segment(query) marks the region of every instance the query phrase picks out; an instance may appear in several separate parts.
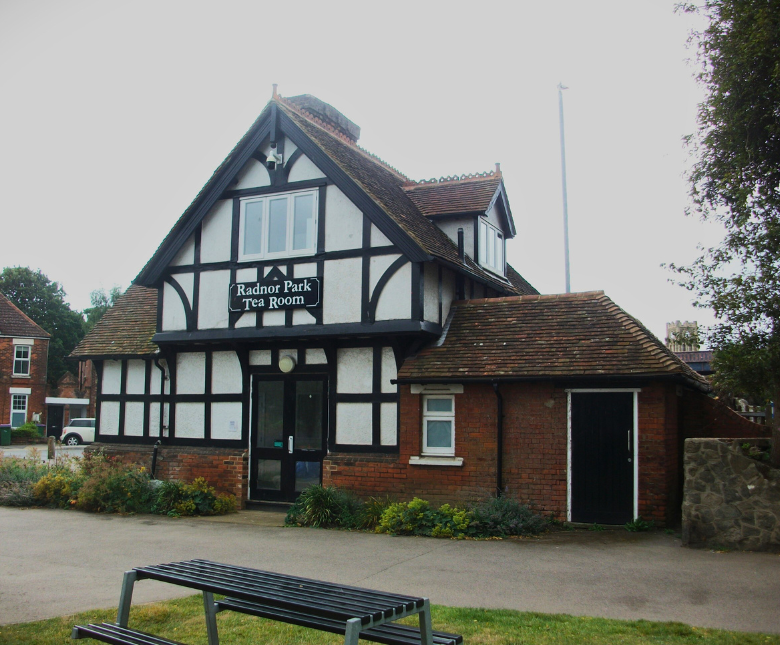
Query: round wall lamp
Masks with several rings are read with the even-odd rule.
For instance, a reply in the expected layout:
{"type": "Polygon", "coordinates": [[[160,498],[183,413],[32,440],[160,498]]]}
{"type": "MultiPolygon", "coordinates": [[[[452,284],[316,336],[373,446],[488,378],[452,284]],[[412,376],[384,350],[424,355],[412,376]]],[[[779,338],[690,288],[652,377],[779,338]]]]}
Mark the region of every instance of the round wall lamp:
{"type": "Polygon", "coordinates": [[[293,357],[288,355],[285,355],[279,358],[278,366],[281,372],[286,373],[292,372],[296,365],[296,361],[293,357]]]}

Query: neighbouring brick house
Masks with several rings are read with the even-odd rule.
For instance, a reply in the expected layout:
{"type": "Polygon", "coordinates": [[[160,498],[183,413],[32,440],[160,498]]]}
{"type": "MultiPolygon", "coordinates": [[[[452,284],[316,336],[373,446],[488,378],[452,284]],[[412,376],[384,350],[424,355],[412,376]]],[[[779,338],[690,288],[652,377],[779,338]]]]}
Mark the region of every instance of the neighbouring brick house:
{"type": "Polygon", "coordinates": [[[158,476],[184,478],[202,475],[245,502],[291,501],[310,483],[337,484],[364,494],[417,495],[440,501],[466,501],[500,492],[575,521],[622,523],[640,514],[663,523],[679,508],[680,442],[712,413],[708,384],[602,293],[541,296],[506,262],[505,243],[517,234],[500,168],[485,174],[415,182],[356,145],[361,129],[328,104],[308,95],[284,99],[276,94],[173,227],[130,288],[72,353],[74,357],[93,360],[98,377],[97,439],[103,449],[149,464],[154,443],[159,443],[158,476]],[[687,418],[687,401],[699,411],[695,419],[687,418]]]}
{"type": "Polygon", "coordinates": [[[5,296],[0,292],[0,424],[10,424],[14,429],[33,419],[33,415],[38,415],[40,419],[44,419],[46,405],[48,348],[50,335],[34,322],[5,296]]]}

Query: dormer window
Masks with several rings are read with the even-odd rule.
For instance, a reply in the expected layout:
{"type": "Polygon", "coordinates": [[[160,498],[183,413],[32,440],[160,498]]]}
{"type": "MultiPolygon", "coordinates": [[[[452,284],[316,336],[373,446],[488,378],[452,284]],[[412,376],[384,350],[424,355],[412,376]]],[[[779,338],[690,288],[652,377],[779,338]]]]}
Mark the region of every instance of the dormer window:
{"type": "Polygon", "coordinates": [[[505,276],[504,251],[505,240],[502,232],[482,217],[479,224],[479,264],[486,269],[502,276],[505,276]]]}
{"type": "Polygon", "coordinates": [[[239,261],[310,255],[316,253],[317,235],[318,192],[314,190],[291,193],[245,198],[240,201],[239,261]]]}

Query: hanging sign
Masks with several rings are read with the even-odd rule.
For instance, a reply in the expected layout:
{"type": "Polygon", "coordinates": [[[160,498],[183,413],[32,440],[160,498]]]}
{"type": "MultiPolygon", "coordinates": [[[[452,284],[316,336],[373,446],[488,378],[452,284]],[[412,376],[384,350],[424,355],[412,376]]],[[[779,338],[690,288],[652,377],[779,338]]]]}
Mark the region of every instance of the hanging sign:
{"type": "Polygon", "coordinates": [[[312,308],[320,306],[322,282],[322,278],[316,277],[280,279],[230,284],[230,296],[229,307],[230,311],[237,312],[292,309],[293,308],[312,308]]]}

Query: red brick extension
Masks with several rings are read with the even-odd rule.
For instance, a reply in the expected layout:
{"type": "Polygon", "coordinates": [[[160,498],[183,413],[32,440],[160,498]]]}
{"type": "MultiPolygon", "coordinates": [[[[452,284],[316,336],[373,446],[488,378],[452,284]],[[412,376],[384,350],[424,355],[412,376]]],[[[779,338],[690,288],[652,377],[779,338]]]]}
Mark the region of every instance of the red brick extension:
{"type": "Polygon", "coordinates": [[[40,412],[43,423],[46,416],[46,406],[45,401],[47,384],[46,383],[49,339],[36,338],[31,348],[30,376],[12,376],[15,351],[12,337],[0,337],[0,394],[0,424],[10,424],[12,395],[8,392],[10,388],[31,388],[31,393],[28,397],[27,420],[31,422],[33,413],[40,412]]]}

